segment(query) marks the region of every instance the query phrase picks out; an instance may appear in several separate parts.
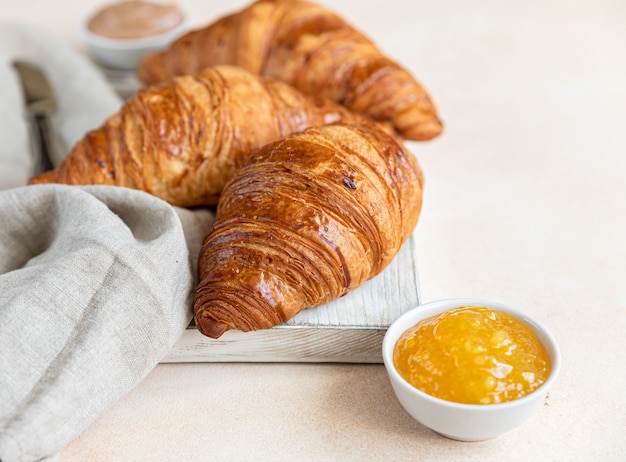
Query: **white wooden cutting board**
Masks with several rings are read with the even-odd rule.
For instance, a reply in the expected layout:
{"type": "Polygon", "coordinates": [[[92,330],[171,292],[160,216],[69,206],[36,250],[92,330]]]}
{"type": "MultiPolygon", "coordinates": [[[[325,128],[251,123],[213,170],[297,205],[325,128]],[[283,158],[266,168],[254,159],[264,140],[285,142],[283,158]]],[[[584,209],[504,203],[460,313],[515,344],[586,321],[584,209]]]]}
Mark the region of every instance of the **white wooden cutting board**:
{"type": "Polygon", "coordinates": [[[412,236],[384,272],[343,297],[323,306],[305,310],[284,324],[270,329],[250,332],[228,331],[218,339],[212,339],[202,335],[193,327],[188,328],[163,362],[327,362],[382,363],[381,349],[383,336],[391,322],[408,310],[418,305],[420,300],[414,240],[412,236]]]}

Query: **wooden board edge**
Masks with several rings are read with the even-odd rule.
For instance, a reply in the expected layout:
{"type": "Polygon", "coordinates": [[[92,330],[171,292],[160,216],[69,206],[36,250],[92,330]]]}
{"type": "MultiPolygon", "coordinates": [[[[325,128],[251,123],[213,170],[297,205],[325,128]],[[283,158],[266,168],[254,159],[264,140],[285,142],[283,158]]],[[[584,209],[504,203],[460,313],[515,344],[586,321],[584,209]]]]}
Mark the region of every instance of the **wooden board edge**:
{"type": "Polygon", "coordinates": [[[204,336],[194,329],[186,330],[167,356],[161,362],[165,363],[218,362],[282,362],[315,363],[328,362],[359,363],[382,363],[382,343],[387,327],[314,327],[281,325],[271,329],[251,332],[229,331],[218,339],[212,339],[204,336]]]}

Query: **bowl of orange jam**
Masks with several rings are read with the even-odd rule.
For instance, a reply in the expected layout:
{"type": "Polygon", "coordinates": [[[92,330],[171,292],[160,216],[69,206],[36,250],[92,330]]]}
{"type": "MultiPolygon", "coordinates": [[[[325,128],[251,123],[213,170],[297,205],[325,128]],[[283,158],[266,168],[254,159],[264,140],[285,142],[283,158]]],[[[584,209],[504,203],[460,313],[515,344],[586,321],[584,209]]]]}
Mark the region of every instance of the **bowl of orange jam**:
{"type": "Polygon", "coordinates": [[[559,372],[561,359],[557,343],[552,335],[543,325],[516,309],[500,303],[475,299],[447,299],[424,304],[407,312],[391,324],[383,340],[383,360],[396,396],[408,413],[425,426],[448,438],[464,441],[479,441],[489,439],[514,429],[530,418],[545,402],[549,391],[559,372]]]}

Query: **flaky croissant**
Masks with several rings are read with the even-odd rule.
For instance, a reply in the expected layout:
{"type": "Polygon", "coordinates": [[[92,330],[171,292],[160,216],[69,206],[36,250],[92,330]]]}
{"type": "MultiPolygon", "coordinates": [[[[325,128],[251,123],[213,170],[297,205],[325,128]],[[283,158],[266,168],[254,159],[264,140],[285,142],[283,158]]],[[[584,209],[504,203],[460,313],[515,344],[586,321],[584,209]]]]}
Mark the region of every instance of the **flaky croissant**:
{"type": "Polygon", "coordinates": [[[364,113],[375,120],[391,122],[403,137],[413,140],[427,140],[435,137],[443,130],[437,111],[427,92],[406,69],[383,54],[370,39],[349,25],[338,15],[312,2],[300,0],[259,0],[239,12],[226,16],[203,28],[189,32],[177,40],[167,49],[147,56],[139,66],[137,72],[138,78],[149,85],[164,80],[174,75],[188,74],[216,64],[230,64],[243,67],[254,73],[282,80],[308,94],[320,95],[340,103],[354,111],[364,113]]]}
{"type": "Polygon", "coordinates": [[[227,183],[218,204],[217,221],[205,237],[199,258],[199,281],[194,300],[195,321],[200,332],[216,339],[229,329],[248,331],[269,328],[288,320],[303,309],[327,303],[358,287],[365,281],[381,272],[392,260],[415,227],[421,209],[423,176],[415,157],[394,138],[373,125],[333,125],[311,128],[268,145],[249,158],[227,183]]]}
{"type": "Polygon", "coordinates": [[[226,180],[248,154],[268,143],[305,128],[344,120],[352,123],[363,118],[328,100],[306,96],[283,82],[257,76],[235,66],[216,66],[193,76],[182,76],[162,85],[142,89],[100,127],[86,134],[56,169],[32,178],[29,183],[103,184],[122,186],[146,191],[174,205],[186,207],[215,204],[226,180]]]}

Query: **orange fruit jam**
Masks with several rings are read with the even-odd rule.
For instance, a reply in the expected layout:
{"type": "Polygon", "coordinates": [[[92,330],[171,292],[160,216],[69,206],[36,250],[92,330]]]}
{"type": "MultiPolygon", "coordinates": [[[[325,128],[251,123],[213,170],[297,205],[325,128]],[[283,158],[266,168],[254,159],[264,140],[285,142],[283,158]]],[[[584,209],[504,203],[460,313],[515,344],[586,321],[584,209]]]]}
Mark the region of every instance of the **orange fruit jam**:
{"type": "Polygon", "coordinates": [[[550,372],[550,362],[544,347],[532,330],[507,312],[491,310],[485,307],[461,307],[424,320],[403,333],[395,345],[393,359],[395,367],[402,377],[413,386],[435,397],[454,402],[470,404],[493,404],[515,400],[532,392],[544,383],[550,372]]]}

